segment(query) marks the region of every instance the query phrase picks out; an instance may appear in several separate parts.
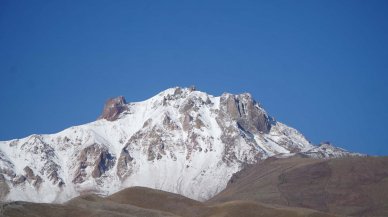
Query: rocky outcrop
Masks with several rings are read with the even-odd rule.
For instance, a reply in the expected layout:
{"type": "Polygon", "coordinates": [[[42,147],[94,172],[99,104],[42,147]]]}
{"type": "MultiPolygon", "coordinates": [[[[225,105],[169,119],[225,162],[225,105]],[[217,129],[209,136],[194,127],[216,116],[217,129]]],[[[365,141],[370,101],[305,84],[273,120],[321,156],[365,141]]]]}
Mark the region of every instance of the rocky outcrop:
{"type": "Polygon", "coordinates": [[[239,127],[248,132],[253,133],[261,132],[262,133],[268,133],[271,128],[270,118],[262,108],[252,98],[250,94],[246,93],[238,95],[224,94],[222,95],[220,101],[220,107],[221,111],[229,115],[232,120],[236,121],[239,127]]]}
{"type": "Polygon", "coordinates": [[[25,180],[26,180],[32,184],[35,188],[39,189],[40,186],[43,181],[41,177],[39,175],[35,175],[33,171],[30,167],[26,166],[24,169],[25,175],[24,174],[25,180]]]}
{"type": "Polygon", "coordinates": [[[115,162],[115,158],[110,154],[106,148],[98,144],[94,144],[85,148],[78,154],[77,159],[78,166],[76,169],[73,181],[73,183],[80,183],[84,182],[87,177],[89,176],[93,178],[98,178],[102,176],[106,171],[112,168],[115,162]],[[91,174],[88,174],[88,171],[91,171],[91,174]]]}
{"type": "Polygon", "coordinates": [[[25,154],[25,159],[34,159],[32,166],[27,166],[23,169],[25,174],[19,174],[18,176],[13,178],[15,186],[16,185],[24,184],[25,181],[27,181],[33,185],[38,190],[43,181],[43,176],[47,177],[52,184],[56,184],[60,187],[64,184],[63,180],[58,175],[58,171],[61,170],[61,166],[57,164],[58,158],[56,154],[55,150],[49,143],[45,142],[42,136],[38,135],[31,135],[28,140],[21,144],[20,148],[25,154]],[[33,168],[37,168],[39,166],[34,164],[40,162],[39,164],[40,168],[33,170],[33,168]]]}
{"type": "Polygon", "coordinates": [[[26,180],[26,177],[23,175],[17,175],[19,176],[15,176],[13,180],[11,181],[14,186],[21,185],[19,184],[24,184],[26,180]]]}
{"type": "Polygon", "coordinates": [[[266,151],[262,149],[255,139],[253,135],[268,133],[271,128],[270,118],[266,113],[252,98],[249,94],[232,95],[226,93],[221,96],[220,101],[220,108],[216,120],[221,129],[222,133],[220,138],[225,145],[222,160],[229,165],[238,162],[239,164],[246,163],[254,163],[258,159],[266,157],[266,151]],[[246,146],[245,157],[251,153],[257,152],[253,159],[242,158],[236,154],[237,149],[240,149],[244,143],[246,146]]]}
{"type": "Polygon", "coordinates": [[[129,152],[126,148],[123,148],[121,152],[119,159],[118,157],[117,168],[117,174],[121,181],[122,180],[123,180],[130,175],[133,171],[133,165],[136,164],[136,163],[132,157],[131,156],[129,152]]]}
{"type": "Polygon", "coordinates": [[[9,188],[8,183],[7,185],[6,180],[3,174],[0,174],[0,200],[3,201],[8,194],[10,189],[9,188]]]}
{"type": "Polygon", "coordinates": [[[14,166],[12,162],[10,160],[4,153],[5,152],[0,151],[0,174],[8,176],[10,178],[14,178],[16,175],[14,171],[14,166]]]}
{"type": "Polygon", "coordinates": [[[105,119],[109,121],[113,121],[117,119],[121,113],[129,109],[128,108],[126,105],[126,101],[124,97],[123,96],[119,96],[119,97],[109,99],[106,103],[104,107],[102,115],[98,118],[101,119],[105,119]]]}
{"type": "Polygon", "coordinates": [[[302,152],[298,153],[299,155],[312,158],[325,159],[334,158],[345,157],[358,156],[362,156],[366,157],[367,155],[362,154],[358,153],[354,153],[350,152],[338,147],[333,146],[330,142],[324,142],[306,152],[302,152]]]}

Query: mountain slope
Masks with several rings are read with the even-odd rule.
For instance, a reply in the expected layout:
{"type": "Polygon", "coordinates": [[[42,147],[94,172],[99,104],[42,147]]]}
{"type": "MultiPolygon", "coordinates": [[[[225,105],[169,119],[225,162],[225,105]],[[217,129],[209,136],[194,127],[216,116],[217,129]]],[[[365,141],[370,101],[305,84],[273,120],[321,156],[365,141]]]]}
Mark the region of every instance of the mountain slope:
{"type": "Polygon", "coordinates": [[[102,115],[98,120],[87,124],[71,127],[59,133],[47,135],[32,135],[22,139],[0,142],[0,200],[18,200],[40,202],[64,202],[76,196],[91,193],[108,195],[130,186],[143,186],[181,194],[190,198],[203,201],[210,198],[225,188],[230,177],[245,166],[275,155],[280,156],[287,156],[297,153],[304,153],[309,156],[322,158],[354,155],[346,151],[335,147],[329,148],[315,146],[296,130],[276,121],[248,94],[233,95],[226,93],[218,98],[191,88],[170,88],[147,100],[128,104],[123,97],[114,98],[107,101],[102,115]]]}
{"type": "Polygon", "coordinates": [[[228,185],[222,192],[209,201],[211,203],[216,203],[234,200],[244,200],[295,207],[302,207],[349,216],[388,216],[388,157],[352,157],[332,159],[317,159],[307,158],[302,155],[282,159],[274,158],[270,158],[258,164],[247,167],[233,176],[228,185]]]}
{"type": "Polygon", "coordinates": [[[42,204],[22,202],[14,202],[2,204],[0,208],[0,215],[6,217],[10,216],[15,217],[47,217],[55,216],[60,217],[71,216],[75,217],[82,216],[116,216],[121,217],[144,216],[156,216],[171,217],[175,216],[190,217],[218,217],[225,216],[266,217],[276,216],[293,217],[334,217],[334,215],[307,209],[276,206],[272,206],[260,203],[248,201],[232,201],[211,205],[192,200],[179,195],[153,189],[138,187],[133,187],[118,192],[111,196],[104,198],[94,195],[88,195],[77,197],[62,205],[54,204],[42,204]]]}

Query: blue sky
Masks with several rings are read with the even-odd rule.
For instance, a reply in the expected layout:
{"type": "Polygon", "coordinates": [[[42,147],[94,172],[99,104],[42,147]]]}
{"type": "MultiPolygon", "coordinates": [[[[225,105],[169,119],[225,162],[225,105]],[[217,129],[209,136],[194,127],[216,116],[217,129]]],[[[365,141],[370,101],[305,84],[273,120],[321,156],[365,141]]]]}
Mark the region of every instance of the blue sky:
{"type": "Polygon", "coordinates": [[[194,85],[200,90],[216,95],[226,92],[236,93],[249,92],[278,120],[298,129],[312,142],[330,141],[336,145],[350,150],[376,155],[388,155],[388,113],[388,1],[324,0],[316,1],[126,1],[56,1],[0,0],[0,140],[24,137],[34,133],[53,133],[70,126],[94,121],[100,113],[106,98],[123,94],[129,102],[144,100],[169,87],[194,85]]]}

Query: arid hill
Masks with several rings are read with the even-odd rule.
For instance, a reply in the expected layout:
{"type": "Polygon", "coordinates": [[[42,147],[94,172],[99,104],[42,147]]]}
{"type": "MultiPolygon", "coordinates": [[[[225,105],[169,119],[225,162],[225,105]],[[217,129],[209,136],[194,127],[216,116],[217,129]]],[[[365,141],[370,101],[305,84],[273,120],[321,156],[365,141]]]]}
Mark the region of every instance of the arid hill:
{"type": "Polygon", "coordinates": [[[309,209],[274,206],[251,201],[231,201],[222,203],[208,204],[196,201],[179,195],[157,190],[141,187],[133,187],[121,191],[108,197],[104,198],[94,195],[84,195],[71,200],[65,204],[45,204],[21,202],[16,202],[6,203],[1,205],[1,216],[18,217],[53,217],[51,216],[64,217],[70,216],[73,217],[103,216],[124,217],[144,216],[151,217],[171,217],[175,216],[194,217],[224,217],[228,216],[263,217],[267,216],[286,217],[333,217],[336,215],[327,214],[309,209]]]}
{"type": "Polygon", "coordinates": [[[284,206],[301,207],[349,216],[388,216],[388,157],[352,157],[324,160],[305,158],[301,155],[283,159],[271,158],[249,167],[235,174],[231,179],[226,189],[211,199],[208,203],[214,203],[216,204],[233,200],[244,200],[260,202],[268,204],[276,204],[284,206]]]}

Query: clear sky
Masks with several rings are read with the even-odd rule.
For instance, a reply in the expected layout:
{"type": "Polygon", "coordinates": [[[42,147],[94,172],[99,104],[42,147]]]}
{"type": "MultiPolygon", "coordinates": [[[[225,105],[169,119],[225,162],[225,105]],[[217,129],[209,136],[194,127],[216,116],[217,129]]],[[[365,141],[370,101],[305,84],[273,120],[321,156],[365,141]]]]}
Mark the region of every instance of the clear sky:
{"type": "Polygon", "coordinates": [[[225,92],[237,93],[249,92],[278,120],[298,129],[312,142],[330,141],[335,145],[354,151],[377,155],[388,155],[388,1],[327,0],[265,1],[183,1],[146,1],[80,1],[0,0],[0,140],[19,138],[35,133],[53,133],[74,125],[90,122],[98,117],[107,98],[123,94],[128,101],[142,101],[169,87],[194,85],[200,90],[217,96],[225,92]]]}

